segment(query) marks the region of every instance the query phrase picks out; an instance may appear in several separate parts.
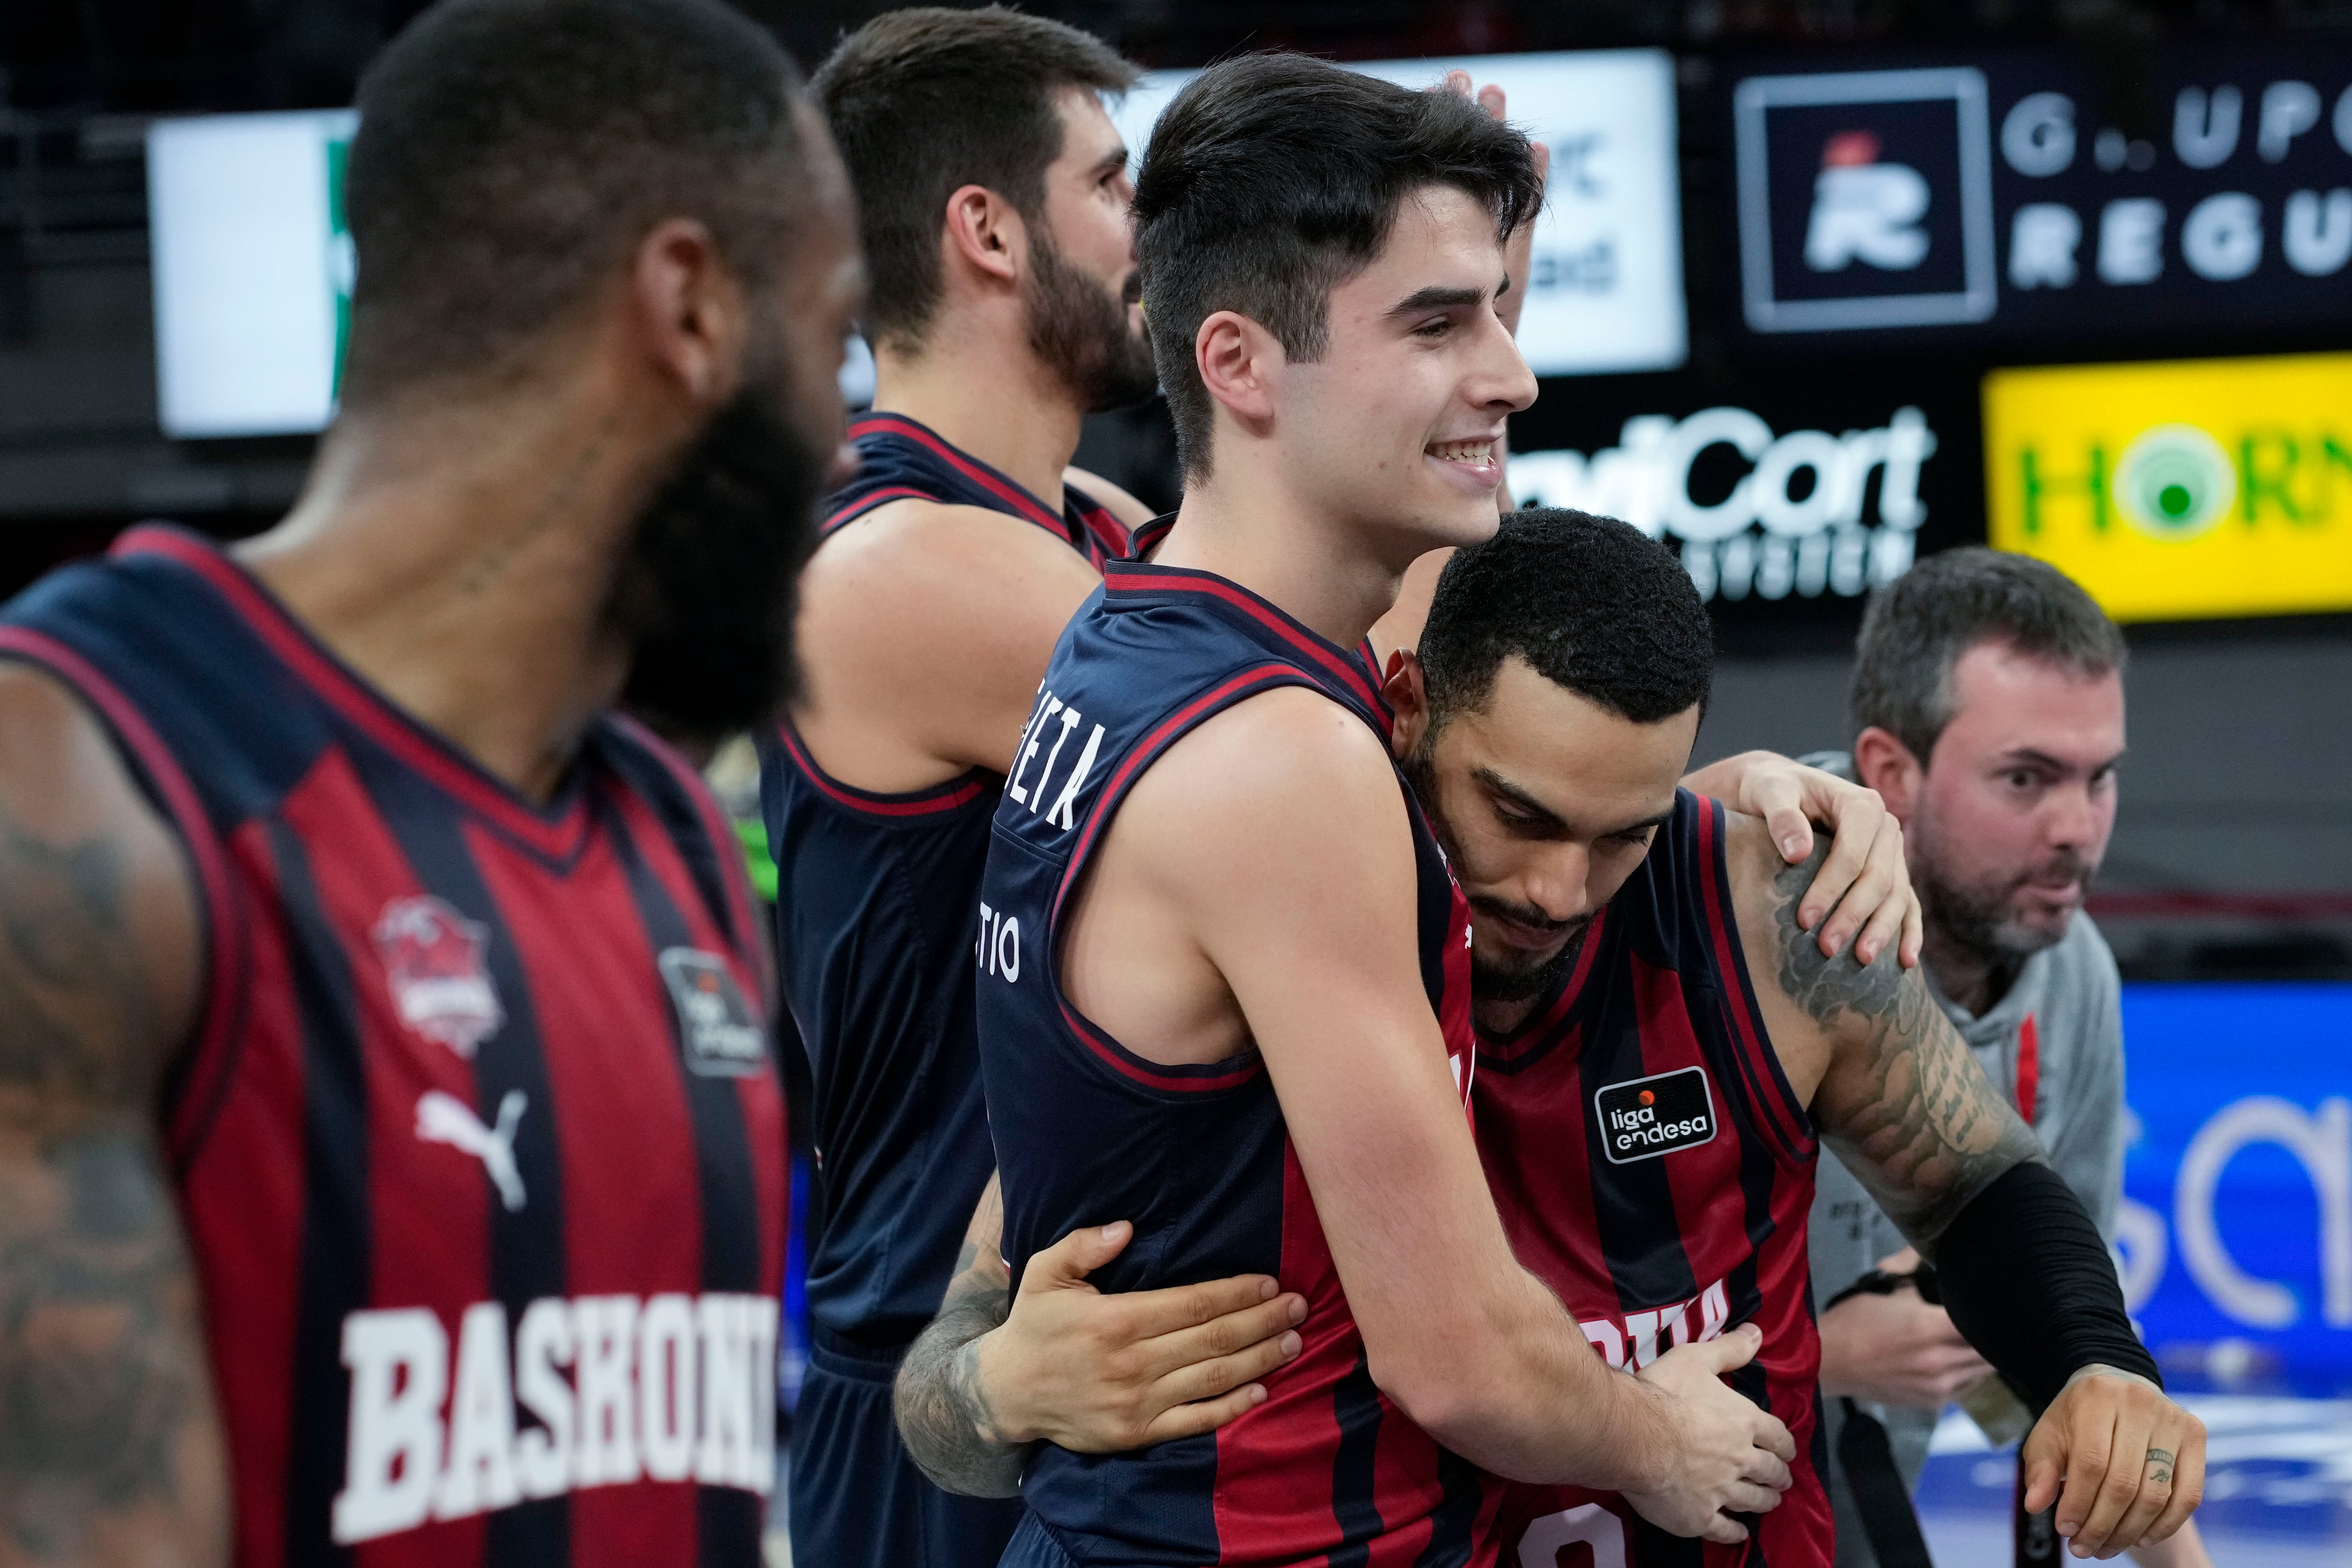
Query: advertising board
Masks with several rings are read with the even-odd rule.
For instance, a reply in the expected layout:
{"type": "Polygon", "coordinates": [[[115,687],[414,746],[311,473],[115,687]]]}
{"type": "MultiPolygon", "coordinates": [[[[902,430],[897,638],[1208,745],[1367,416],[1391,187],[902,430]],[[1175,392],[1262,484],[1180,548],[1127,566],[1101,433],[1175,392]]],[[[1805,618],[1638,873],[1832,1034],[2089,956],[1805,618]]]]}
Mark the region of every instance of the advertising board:
{"type": "Polygon", "coordinates": [[[1721,623],[1763,629],[1811,621],[1837,643],[1848,640],[1862,598],[1933,550],[1983,540],[1975,369],[1936,360],[1893,366],[1884,361],[1805,362],[1776,376],[1695,371],[1599,381],[1543,381],[1536,405],[1513,418],[1507,480],[1515,503],[1569,507],[1632,522],[1675,550],[1721,623]]]}
{"type": "Polygon", "coordinates": [[[2352,53],[2316,46],[2293,51],[2183,47],[2158,58],[2145,102],[2121,102],[2084,59],[2057,51],[2008,52],[1873,70],[1753,69],[1728,73],[1741,321],[1749,332],[1777,340],[1869,330],[1949,337],[2077,335],[2236,326],[2352,324],[2352,53]]]}
{"type": "Polygon", "coordinates": [[[2115,618],[2125,622],[2352,610],[2352,352],[1997,371],[1984,382],[1984,444],[1991,543],[2048,559],[2081,582],[2115,618]]]}
{"type": "MultiPolygon", "coordinates": [[[[1664,50],[1628,49],[1349,63],[1349,68],[1414,89],[1427,88],[1455,68],[1506,91],[1508,119],[1551,149],[1548,199],[1535,233],[1518,342],[1538,376],[1669,369],[1682,364],[1686,351],[1673,59],[1664,50]]],[[[1139,161],[1160,113],[1196,71],[1154,71],[1145,76],[1114,110],[1114,117],[1139,161]]]]}
{"type": "Polygon", "coordinates": [[[2126,1197],[2120,1228],[2126,1300],[2148,1343],[2167,1367],[2223,1377],[2252,1375],[2284,1378],[2315,1392],[2352,1385],[2352,1075],[2345,1066],[2352,1038],[2352,984],[2130,984],[2123,991],[2127,1081],[2126,1197]]]}

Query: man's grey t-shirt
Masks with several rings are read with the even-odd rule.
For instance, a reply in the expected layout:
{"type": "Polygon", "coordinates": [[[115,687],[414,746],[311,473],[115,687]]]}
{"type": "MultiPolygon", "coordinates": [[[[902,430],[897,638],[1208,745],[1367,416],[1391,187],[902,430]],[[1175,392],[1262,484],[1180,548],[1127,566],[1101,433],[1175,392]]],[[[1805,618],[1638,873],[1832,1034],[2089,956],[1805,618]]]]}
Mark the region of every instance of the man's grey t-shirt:
{"type": "MultiPolygon", "coordinates": [[[[2061,942],[2028,958],[2009,990],[1980,1019],[1931,990],[1992,1082],[2013,1106],[2019,1103],[2019,1068],[2026,1038],[2032,1037],[2037,1078],[2031,1120],[2053,1167],[2074,1189],[2111,1245],[2114,1240],[2125,1151],[2124,1075],[2118,972],[2111,951],[2087,915],[2076,915],[2061,942]]],[[[1810,1216],[1810,1259],[1816,1302],[1823,1304],[1907,1242],[1839,1160],[1818,1161],[1816,1196],[1810,1216]]],[[[1834,1458],[1842,1416],[1838,1400],[1824,1400],[1832,1500],[1838,1525],[1837,1568],[1875,1568],[1875,1562],[1834,1458]]],[[[1939,1411],[1861,1403],[1882,1420],[1906,1487],[1916,1485],[1939,1411]]],[[[1850,778],[1850,763],[1843,754],[1818,754],[1801,760],[1850,778]]]]}

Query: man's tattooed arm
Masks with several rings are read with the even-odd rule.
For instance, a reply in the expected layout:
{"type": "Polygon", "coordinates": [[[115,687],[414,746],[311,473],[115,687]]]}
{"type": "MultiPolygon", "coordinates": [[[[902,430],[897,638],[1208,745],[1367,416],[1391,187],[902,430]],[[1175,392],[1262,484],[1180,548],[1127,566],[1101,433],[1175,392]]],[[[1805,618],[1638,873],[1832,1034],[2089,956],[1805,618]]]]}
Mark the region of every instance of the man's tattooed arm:
{"type": "Polygon", "coordinates": [[[0,664],[0,1563],[215,1563],[226,1559],[226,1489],[221,1443],[201,1341],[195,1282],[160,1158],[154,1105],[161,1072],[193,1017],[200,943],[189,879],[177,848],[131,784],[94,722],[46,677],[0,664]]]}
{"type": "Polygon", "coordinates": [[[999,1181],[992,1176],[974,1216],[940,1312],[907,1353],[897,1378],[894,1397],[897,1422],[912,1458],[933,1482],[948,1491],[978,1498],[1015,1496],[1033,1445],[1003,1442],[978,1370],[979,1339],[1006,1322],[1011,1309],[1010,1274],[1001,1256],[1003,1211],[999,1181]]]}
{"type": "MultiPolygon", "coordinates": [[[[1864,967],[1848,952],[1828,958],[1797,922],[1797,907],[1822,857],[1819,848],[1809,861],[1792,867],[1746,856],[1747,876],[1770,882],[1740,903],[1745,912],[1767,905],[1770,980],[1757,977],[1770,1014],[1784,998],[1814,1032],[1819,1078],[1811,1103],[1814,1124],[1907,1238],[1927,1256],[1953,1218],[2006,1170],[2042,1153],[2033,1135],[1995,1089],[1927,989],[1923,969],[1900,969],[1889,950],[1864,967]]],[[[1773,1029],[1786,1061],[1795,1041],[1782,1041],[1783,1028],[1773,1029]]],[[[1753,964],[1758,943],[1747,942],[1753,964]]]]}

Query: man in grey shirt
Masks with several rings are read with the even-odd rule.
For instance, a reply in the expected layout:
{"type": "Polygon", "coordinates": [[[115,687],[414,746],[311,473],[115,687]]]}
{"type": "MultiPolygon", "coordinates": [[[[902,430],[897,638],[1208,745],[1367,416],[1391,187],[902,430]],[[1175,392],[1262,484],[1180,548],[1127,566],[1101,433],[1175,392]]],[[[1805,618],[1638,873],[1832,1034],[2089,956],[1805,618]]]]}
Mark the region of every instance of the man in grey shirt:
{"type": "MultiPolygon", "coordinates": [[[[2125,728],[2123,636],[2085,593],[2053,567],[2022,556],[1965,548],[1928,558],[1872,600],[1861,631],[1852,686],[1853,750],[1803,758],[1877,789],[1906,831],[1908,863],[1927,919],[1923,961],[1933,992],[1990,1078],[2035,1129],[2055,1167],[2112,1241],[2122,1182],[2124,1071],[2118,975],[2111,951],[2080,907],[2112,833],[2125,728]]],[[[1961,1396],[1996,1427],[2005,1395],[1980,1387],[1991,1373],[1937,1307],[1900,1279],[1918,1266],[1899,1233],[1842,1165],[1822,1161],[1811,1218],[1811,1264],[1823,1343],[1822,1375],[1841,1568],[1881,1568],[1848,1466],[1878,1444],[1848,1438],[1848,1408],[1880,1424],[1905,1494],[1916,1483],[1941,1407],[1961,1396]]],[[[2169,1541],[2133,1555],[2160,1568],[2208,1568],[2193,1521],[2169,1541]]]]}

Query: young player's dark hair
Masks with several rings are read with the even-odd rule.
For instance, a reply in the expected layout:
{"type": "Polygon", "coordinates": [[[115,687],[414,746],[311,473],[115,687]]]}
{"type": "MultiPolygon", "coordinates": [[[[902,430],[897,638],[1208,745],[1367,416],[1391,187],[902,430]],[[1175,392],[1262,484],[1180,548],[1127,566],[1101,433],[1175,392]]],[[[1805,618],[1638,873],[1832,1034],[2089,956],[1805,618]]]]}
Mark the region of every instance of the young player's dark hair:
{"type": "Polygon", "coordinates": [[[1549,680],[1633,723],[1654,724],[1706,703],[1714,663],[1713,628],[1687,572],[1667,549],[1626,523],[1566,509],[1544,508],[1508,512],[1493,538],[1458,551],[1442,573],[1420,644],[1433,733],[1453,716],[1484,708],[1502,663],[1518,656],[1549,680]]]}
{"type": "Polygon", "coordinates": [[[948,197],[967,183],[993,190],[1030,220],[1043,211],[1045,170],[1061,154],[1065,137],[1055,98],[1065,88],[1123,93],[1138,69],[1096,37],[1058,22],[994,6],[977,10],[923,7],[887,12],[845,37],[815,73],[812,87],[846,164],[857,196],[868,274],[865,329],[877,342],[909,350],[919,347],[941,291],[941,228],[948,197]]]}
{"type": "Polygon", "coordinates": [[[610,280],[650,228],[671,216],[698,220],[709,227],[726,262],[752,287],[767,287],[785,254],[806,183],[803,140],[792,112],[801,91],[793,62],[766,31],[719,0],[443,0],[411,24],[374,60],[359,84],[360,129],[349,153],[344,202],[358,263],[343,401],[350,404],[413,382],[499,368],[610,280]]]}
{"type": "Polygon", "coordinates": [[[1954,712],[1949,676],[1956,663],[1970,648],[1988,642],[2006,643],[2023,654],[2094,678],[2124,669],[2128,653],[2122,633],[2084,590],[2054,567],[2032,558],[1969,546],[1927,557],[1871,598],[1859,632],[1849,706],[1854,733],[1875,726],[1895,736],[1925,767],[1954,712]]]}
{"type": "Polygon", "coordinates": [[[1414,91],[1297,54],[1270,53],[1238,57],[1207,68],[1175,98],[1154,130],[1138,181],[1134,212],[1146,315],[1185,471],[1195,479],[1209,473],[1212,404],[1194,361],[1194,340],[1202,320],[1218,310],[1232,309],[1265,327],[1293,360],[1314,361],[1324,350],[1329,292],[1371,262],[1386,241],[1401,202],[1416,188],[1438,184],[1462,190],[1493,212],[1500,236],[1533,216],[1542,195],[1524,135],[1492,119],[1466,97],[1447,91],[1414,91]]]}

